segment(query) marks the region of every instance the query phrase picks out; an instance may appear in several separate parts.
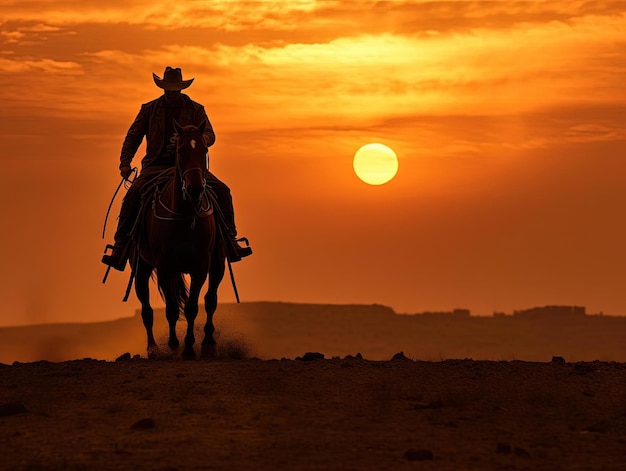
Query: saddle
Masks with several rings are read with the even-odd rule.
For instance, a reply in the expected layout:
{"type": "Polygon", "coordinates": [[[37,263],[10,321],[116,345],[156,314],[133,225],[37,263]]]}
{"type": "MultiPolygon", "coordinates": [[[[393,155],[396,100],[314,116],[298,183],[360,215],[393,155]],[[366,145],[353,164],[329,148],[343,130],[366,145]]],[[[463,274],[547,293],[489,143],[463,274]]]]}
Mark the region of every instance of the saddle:
{"type": "MultiPolygon", "coordinates": [[[[169,168],[157,174],[141,188],[141,195],[138,212],[130,234],[130,238],[134,245],[146,241],[147,234],[146,223],[148,217],[151,213],[159,219],[168,220],[177,220],[186,218],[175,213],[164,205],[160,197],[166,186],[174,177],[175,173],[175,168],[169,168]]],[[[206,197],[206,207],[203,215],[217,214],[216,220],[218,224],[223,221],[215,193],[209,186],[207,186],[206,197]]]]}

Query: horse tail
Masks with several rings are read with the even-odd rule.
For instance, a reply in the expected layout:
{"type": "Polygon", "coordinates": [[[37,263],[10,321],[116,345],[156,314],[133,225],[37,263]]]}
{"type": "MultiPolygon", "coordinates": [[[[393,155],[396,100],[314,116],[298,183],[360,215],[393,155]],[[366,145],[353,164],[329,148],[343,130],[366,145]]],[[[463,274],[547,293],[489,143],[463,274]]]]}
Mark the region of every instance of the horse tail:
{"type": "Polygon", "coordinates": [[[166,300],[165,291],[172,293],[179,307],[179,311],[183,310],[188,298],[189,290],[185,277],[183,273],[179,273],[165,278],[167,280],[159,279],[158,288],[162,298],[166,300]]]}
{"type": "Polygon", "coordinates": [[[184,309],[186,303],[188,299],[189,289],[185,278],[183,273],[179,273],[176,279],[176,285],[175,289],[176,297],[178,304],[180,310],[184,309]]]}

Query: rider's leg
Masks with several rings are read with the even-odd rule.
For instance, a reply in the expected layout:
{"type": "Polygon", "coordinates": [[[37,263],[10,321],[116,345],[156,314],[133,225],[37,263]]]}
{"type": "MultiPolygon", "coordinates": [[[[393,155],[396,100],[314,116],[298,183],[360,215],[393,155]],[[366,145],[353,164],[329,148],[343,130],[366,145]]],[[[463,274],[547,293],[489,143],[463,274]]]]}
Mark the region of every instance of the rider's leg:
{"type": "Polygon", "coordinates": [[[102,262],[119,271],[124,271],[129,255],[131,232],[135,223],[139,209],[141,197],[140,187],[141,187],[141,180],[136,179],[129,189],[122,202],[117,228],[114,237],[114,245],[111,255],[105,254],[102,258],[102,262]]]}
{"type": "Polygon", "coordinates": [[[252,249],[248,246],[243,247],[239,245],[237,238],[237,231],[235,223],[234,209],[230,188],[211,173],[208,174],[208,183],[215,193],[217,197],[219,207],[222,214],[226,232],[226,248],[228,257],[231,262],[235,262],[240,260],[244,257],[248,256],[252,254],[252,249]]]}

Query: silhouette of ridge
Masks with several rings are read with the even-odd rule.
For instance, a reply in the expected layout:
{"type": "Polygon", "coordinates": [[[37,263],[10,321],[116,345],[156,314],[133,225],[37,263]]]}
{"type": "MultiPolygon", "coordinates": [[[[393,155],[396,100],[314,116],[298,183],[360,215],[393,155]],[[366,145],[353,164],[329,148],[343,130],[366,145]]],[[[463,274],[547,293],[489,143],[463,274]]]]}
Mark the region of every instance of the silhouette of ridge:
{"type": "MultiPolygon", "coordinates": [[[[579,310],[573,310],[571,315],[563,315],[567,310],[557,309],[555,316],[551,307],[530,309],[534,315],[520,315],[518,310],[513,315],[471,316],[468,310],[460,309],[436,313],[398,314],[390,307],[382,305],[336,304],[306,304],[282,302],[253,302],[239,304],[229,303],[219,304],[215,319],[219,343],[231,339],[246,341],[255,356],[264,359],[295,358],[309,351],[322,352],[328,358],[360,353],[368,360],[385,360],[402,350],[409,358],[432,361],[463,358],[503,360],[549,361],[554,356],[560,356],[569,361],[626,361],[626,351],[623,347],[623,340],[626,336],[626,317],[597,315],[581,315],[579,310]]],[[[0,362],[49,360],[58,361],[86,358],[113,360],[125,352],[146,355],[145,331],[138,311],[135,316],[106,322],[50,324],[0,328],[0,362]]],[[[167,330],[164,309],[155,309],[155,334],[157,338],[167,330]]],[[[198,328],[203,327],[204,317],[199,316],[198,328]]],[[[181,329],[185,327],[184,320],[178,324],[181,329]]]]}

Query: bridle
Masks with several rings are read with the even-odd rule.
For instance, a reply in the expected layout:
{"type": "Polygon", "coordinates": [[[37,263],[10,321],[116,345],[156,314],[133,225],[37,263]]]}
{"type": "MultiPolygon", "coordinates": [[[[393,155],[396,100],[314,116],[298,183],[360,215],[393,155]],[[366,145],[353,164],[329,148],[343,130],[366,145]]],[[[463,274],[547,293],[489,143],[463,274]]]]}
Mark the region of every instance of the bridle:
{"type": "MultiPolygon", "coordinates": [[[[187,199],[192,200],[192,196],[189,192],[187,188],[187,182],[186,177],[189,173],[194,172],[201,172],[202,186],[202,190],[200,193],[200,197],[198,202],[201,204],[202,197],[206,195],[208,188],[207,178],[208,170],[206,169],[195,168],[191,168],[184,171],[180,174],[181,183],[183,198],[183,200],[187,201],[187,199]]],[[[200,210],[202,207],[200,205],[200,210]]],[[[208,209],[206,207],[205,211],[208,209]]]]}
{"type": "MultiPolygon", "coordinates": [[[[170,208],[161,200],[161,191],[157,188],[153,202],[153,213],[156,219],[174,221],[187,220],[191,219],[191,228],[194,229],[197,218],[207,217],[213,213],[213,207],[212,202],[214,199],[213,193],[208,183],[208,168],[205,166],[194,167],[183,170],[180,161],[181,149],[185,144],[180,138],[180,134],[177,132],[171,141],[176,144],[176,162],[175,166],[176,174],[179,177],[183,200],[189,203],[194,212],[193,215],[181,213],[170,208]],[[194,197],[190,192],[187,184],[189,175],[195,172],[200,172],[201,188],[197,197],[194,202],[194,197]],[[169,216],[158,215],[156,209],[157,205],[168,213],[169,216]]],[[[199,152],[204,151],[203,156],[209,150],[204,144],[202,134],[199,130],[196,132],[192,131],[194,135],[185,135],[184,142],[188,141],[192,151],[199,152]],[[202,148],[196,149],[196,143],[201,143],[202,148]]]]}
{"type": "MultiPolygon", "coordinates": [[[[211,206],[209,193],[208,178],[208,168],[204,167],[195,167],[182,170],[179,157],[182,144],[178,135],[174,138],[177,140],[176,151],[177,155],[176,160],[176,165],[177,173],[180,178],[183,200],[191,203],[197,217],[204,213],[208,212],[211,206]],[[195,172],[199,172],[201,181],[201,190],[195,202],[193,196],[189,191],[187,184],[188,176],[195,172]]],[[[206,153],[209,149],[205,146],[201,135],[197,137],[191,136],[190,145],[193,151],[196,149],[196,144],[200,142],[206,153]]],[[[185,140],[187,142],[187,135],[185,140]]]]}

